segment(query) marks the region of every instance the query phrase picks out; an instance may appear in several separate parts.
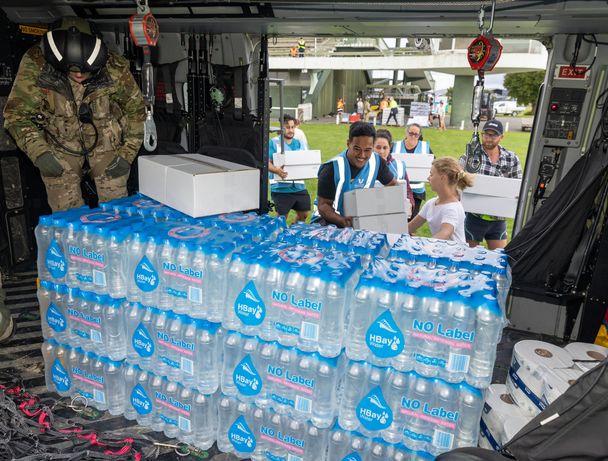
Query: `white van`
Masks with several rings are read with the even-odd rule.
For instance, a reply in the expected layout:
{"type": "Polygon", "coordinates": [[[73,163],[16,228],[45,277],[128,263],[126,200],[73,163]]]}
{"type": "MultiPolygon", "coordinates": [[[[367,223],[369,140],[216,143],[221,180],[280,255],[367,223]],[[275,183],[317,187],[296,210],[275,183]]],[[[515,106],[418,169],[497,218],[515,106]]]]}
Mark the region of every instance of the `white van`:
{"type": "Polygon", "coordinates": [[[496,115],[507,115],[507,114],[515,116],[524,111],[526,107],[517,105],[517,101],[511,100],[506,100],[502,101],[498,101],[493,104],[493,116],[496,117],[496,115]]]}

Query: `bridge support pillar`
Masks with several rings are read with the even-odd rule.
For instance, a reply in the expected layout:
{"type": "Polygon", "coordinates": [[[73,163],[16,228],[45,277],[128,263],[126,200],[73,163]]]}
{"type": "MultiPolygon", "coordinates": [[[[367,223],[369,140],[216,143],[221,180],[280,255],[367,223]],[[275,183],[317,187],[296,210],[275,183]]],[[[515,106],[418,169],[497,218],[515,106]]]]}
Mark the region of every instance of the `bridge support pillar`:
{"type": "Polygon", "coordinates": [[[452,101],[452,105],[450,119],[450,127],[460,127],[463,120],[466,127],[471,126],[470,118],[471,112],[471,107],[475,76],[462,76],[456,75],[454,81],[452,101]]]}

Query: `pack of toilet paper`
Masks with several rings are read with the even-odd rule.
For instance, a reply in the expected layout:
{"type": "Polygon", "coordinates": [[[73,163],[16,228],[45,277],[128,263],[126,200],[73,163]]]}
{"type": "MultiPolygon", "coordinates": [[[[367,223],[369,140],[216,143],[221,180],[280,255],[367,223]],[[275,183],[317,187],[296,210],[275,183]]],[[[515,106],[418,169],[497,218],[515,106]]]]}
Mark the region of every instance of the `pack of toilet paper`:
{"type": "Polygon", "coordinates": [[[498,451],[500,447],[510,440],[516,433],[533,418],[529,415],[521,410],[508,392],[505,384],[491,384],[486,392],[486,397],[481,419],[481,427],[479,445],[483,448],[492,449],[498,451]]]}
{"type": "Polygon", "coordinates": [[[531,416],[535,416],[543,410],[558,397],[583,374],[582,370],[575,366],[570,353],[562,348],[545,342],[532,340],[525,340],[516,344],[513,351],[513,355],[506,383],[507,390],[522,411],[531,416]]]}
{"type": "Polygon", "coordinates": [[[565,346],[564,349],[569,352],[576,366],[586,373],[608,357],[608,349],[599,345],[584,343],[572,343],[565,346]]]}

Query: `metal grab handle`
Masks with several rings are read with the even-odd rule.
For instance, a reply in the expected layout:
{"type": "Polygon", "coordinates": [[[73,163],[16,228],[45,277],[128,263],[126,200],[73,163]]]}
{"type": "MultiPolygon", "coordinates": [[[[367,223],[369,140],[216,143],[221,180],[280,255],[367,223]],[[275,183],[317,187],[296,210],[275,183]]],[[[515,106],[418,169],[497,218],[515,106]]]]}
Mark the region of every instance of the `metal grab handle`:
{"type": "Polygon", "coordinates": [[[146,107],[146,119],[144,123],[144,139],[143,143],[144,147],[148,152],[152,152],[156,149],[157,145],[157,132],[155,123],[153,117],[153,111],[151,106],[146,107]]]}

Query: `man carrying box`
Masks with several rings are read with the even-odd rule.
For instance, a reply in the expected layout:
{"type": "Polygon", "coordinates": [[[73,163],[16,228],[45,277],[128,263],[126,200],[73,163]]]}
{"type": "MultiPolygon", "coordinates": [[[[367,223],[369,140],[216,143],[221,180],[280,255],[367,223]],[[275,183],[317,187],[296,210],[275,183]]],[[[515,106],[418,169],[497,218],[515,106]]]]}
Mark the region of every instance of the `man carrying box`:
{"type": "MultiPolygon", "coordinates": [[[[304,181],[278,181],[271,185],[271,198],[275,205],[278,214],[286,217],[291,209],[295,209],[297,216],[297,221],[305,221],[311,208],[311,202],[309,194],[306,189],[304,181]]],[[[302,144],[300,141],[294,138],[296,123],[295,118],[285,113],[283,120],[283,131],[284,147],[285,151],[290,151],[307,150],[307,146],[302,144]]],[[[281,167],[275,166],[272,159],[274,154],[281,151],[281,135],[270,140],[269,147],[269,172],[277,175],[283,180],[288,177],[288,172],[281,167]]],[[[272,180],[275,175],[269,175],[272,180]]]]}
{"type": "MultiPolygon", "coordinates": [[[[522,169],[521,164],[516,154],[499,145],[503,137],[503,124],[497,120],[489,120],[484,125],[482,132],[482,146],[481,163],[478,174],[518,179],[522,179],[522,169]]],[[[471,213],[466,212],[465,233],[468,244],[472,247],[476,246],[485,239],[489,249],[505,248],[507,241],[507,228],[505,218],[471,213]]],[[[459,160],[462,166],[467,170],[467,155],[462,155],[459,160]]]]}
{"type": "Polygon", "coordinates": [[[350,127],[346,150],[320,167],[318,178],[318,188],[315,213],[311,222],[317,222],[323,225],[334,224],[340,227],[352,227],[352,217],[343,216],[343,195],[350,190],[365,188],[373,188],[377,179],[385,186],[393,186],[399,183],[390,170],[386,161],[373,151],[376,133],[373,127],[364,122],[355,122],[350,127]]]}

